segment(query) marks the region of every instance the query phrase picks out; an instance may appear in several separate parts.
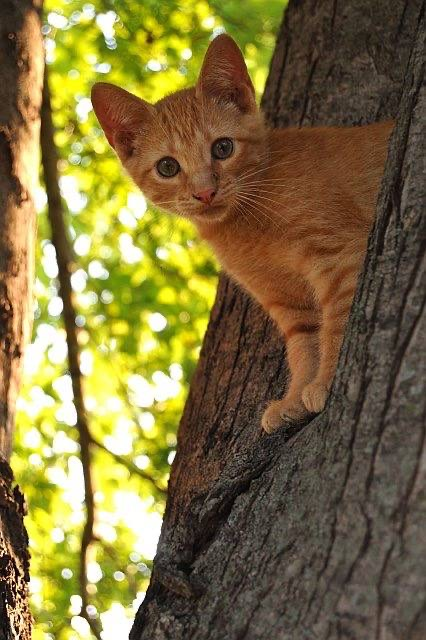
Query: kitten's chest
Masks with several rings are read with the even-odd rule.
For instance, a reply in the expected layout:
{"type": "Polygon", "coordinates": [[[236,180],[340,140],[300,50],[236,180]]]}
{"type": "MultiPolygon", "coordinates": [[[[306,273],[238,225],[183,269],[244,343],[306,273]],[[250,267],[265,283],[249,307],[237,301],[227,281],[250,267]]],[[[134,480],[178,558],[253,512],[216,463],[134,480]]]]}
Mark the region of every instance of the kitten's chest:
{"type": "Polygon", "coordinates": [[[225,271],[235,279],[265,307],[271,303],[286,302],[291,298],[306,297],[306,283],[302,277],[292,269],[286,258],[285,246],[280,247],[268,237],[257,234],[250,235],[246,234],[242,237],[222,237],[219,241],[215,238],[209,241],[225,271]]]}

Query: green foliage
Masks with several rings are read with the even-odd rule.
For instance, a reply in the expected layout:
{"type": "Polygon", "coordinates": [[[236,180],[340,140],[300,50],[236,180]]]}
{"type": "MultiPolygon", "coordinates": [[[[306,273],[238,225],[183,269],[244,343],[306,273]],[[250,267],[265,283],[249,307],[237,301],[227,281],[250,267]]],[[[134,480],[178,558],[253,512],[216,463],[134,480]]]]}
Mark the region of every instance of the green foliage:
{"type": "MultiPolygon", "coordinates": [[[[210,36],[223,26],[243,47],[258,92],[262,91],[283,7],[282,0],[213,1],[179,0],[92,0],[45,0],[44,32],[61,172],[60,186],[67,212],[67,222],[78,268],[73,277],[86,401],[92,434],[106,448],[150,475],[159,488],[165,488],[176,442],[176,431],[191,376],[194,370],[215,290],[217,266],[207,247],[200,243],[189,224],[151,209],[122,172],[93,115],[89,99],[91,84],[102,79],[118,84],[151,101],[195,81],[210,36]]],[[[24,386],[19,403],[17,436],[13,467],[29,503],[28,526],[32,558],[32,606],[36,622],[34,640],[91,638],[88,624],[80,615],[78,574],[80,539],[85,516],[82,471],[77,440],[76,423],[56,275],[57,267],[47,219],[44,189],[38,191],[39,222],[34,339],[27,353],[24,386]]],[[[123,637],[147,586],[164,506],[164,494],[101,448],[94,448],[94,472],[96,487],[96,542],[89,565],[92,615],[101,619],[104,640],[123,637]]]]}

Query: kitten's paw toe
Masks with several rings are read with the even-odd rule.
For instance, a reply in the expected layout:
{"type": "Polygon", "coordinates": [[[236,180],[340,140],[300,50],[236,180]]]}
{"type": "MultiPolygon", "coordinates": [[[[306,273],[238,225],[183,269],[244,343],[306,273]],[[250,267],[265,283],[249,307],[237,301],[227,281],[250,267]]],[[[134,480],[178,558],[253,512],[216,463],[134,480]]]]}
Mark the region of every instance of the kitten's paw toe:
{"type": "Polygon", "coordinates": [[[265,411],[262,417],[261,424],[262,427],[265,432],[270,434],[282,426],[284,421],[281,415],[279,410],[271,404],[265,411]]]}
{"type": "Polygon", "coordinates": [[[280,428],[284,428],[298,423],[302,423],[306,421],[309,415],[301,403],[299,403],[292,405],[285,401],[281,400],[277,400],[272,402],[265,411],[262,417],[261,424],[265,432],[271,433],[280,428]]]}
{"type": "Polygon", "coordinates": [[[302,395],[302,399],[305,406],[307,410],[311,413],[315,414],[319,413],[323,410],[328,396],[329,390],[327,386],[322,383],[312,382],[304,388],[302,395]]]}

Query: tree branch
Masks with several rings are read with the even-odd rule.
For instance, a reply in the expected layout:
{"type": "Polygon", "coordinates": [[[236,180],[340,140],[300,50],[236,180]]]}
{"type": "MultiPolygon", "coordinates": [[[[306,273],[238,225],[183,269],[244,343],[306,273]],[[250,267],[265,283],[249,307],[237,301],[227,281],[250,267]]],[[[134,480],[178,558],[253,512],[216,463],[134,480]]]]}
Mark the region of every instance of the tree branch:
{"type": "Polygon", "coordinates": [[[124,466],[129,470],[129,472],[137,475],[143,479],[148,481],[152,484],[156,491],[160,492],[162,495],[166,496],[167,490],[160,486],[152,476],[148,473],[136,466],[132,461],[121,455],[114,452],[101,442],[95,438],[91,434],[91,443],[104,451],[114,458],[115,461],[124,466]]]}
{"type": "Polygon", "coordinates": [[[42,163],[48,203],[48,216],[51,228],[52,242],[55,248],[58,267],[59,293],[63,303],[63,315],[68,351],[68,359],[77,418],[77,425],[84,479],[86,515],[81,541],[79,580],[82,603],[81,615],[86,619],[95,637],[101,640],[99,623],[88,616],[87,567],[89,549],[94,540],[95,505],[94,500],[94,489],[91,458],[91,449],[92,439],[90,433],[85,406],[78,340],[78,333],[71,281],[71,276],[74,268],[71,249],[64,220],[64,210],[58,182],[58,155],[54,139],[54,130],[47,72],[47,67],[45,71],[43,94],[41,132],[42,163]]]}

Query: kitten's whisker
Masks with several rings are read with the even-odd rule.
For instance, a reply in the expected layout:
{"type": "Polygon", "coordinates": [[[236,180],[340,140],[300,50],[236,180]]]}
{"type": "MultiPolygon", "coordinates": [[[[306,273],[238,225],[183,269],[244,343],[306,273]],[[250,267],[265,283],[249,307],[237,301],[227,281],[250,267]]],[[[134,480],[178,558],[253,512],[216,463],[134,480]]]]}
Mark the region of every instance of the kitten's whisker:
{"type": "Polygon", "coordinates": [[[258,189],[260,194],[264,194],[264,193],[273,195],[280,196],[280,192],[276,189],[271,190],[260,187],[260,188],[255,186],[253,189],[253,187],[247,190],[242,189],[238,189],[238,191],[240,191],[244,193],[254,193],[254,189],[258,189]]]}
{"type": "Polygon", "coordinates": [[[260,188],[265,185],[271,188],[273,187],[278,189],[282,188],[287,193],[301,192],[306,193],[306,184],[302,185],[298,183],[293,183],[286,181],[276,181],[273,179],[268,180],[262,180],[246,182],[247,181],[236,181],[237,185],[246,186],[257,186],[260,188]]]}
{"type": "Polygon", "coordinates": [[[263,221],[260,217],[260,220],[255,213],[256,209],[254,208],[253,207],[253,203],[243,195],[240,199],[240,194],[237,194],[236,198],[242,207],[243,211],[245,211],[253,218],[254,218],[259,225],[262,225],[263,221]]]}
{"type": "Polygon", "coordinates": [[[267,174],[268,170],[276,167],[282,165],[287,165],[289,164],[284,161],[281,162],[270,166],[265,166],[259,167],[257,164],[257,167],[250,170],[240,175],[238,179],[240,181],[248,179],[258,174],[263,173],[267,174]]]}
{"type": "MultiPolygon", "coordinates": [[[[174,200],[170,201],[166,201],[159,203],[155,203],[155,205],[154,206],[159,209],[164,209],[164,210],[166,213],[170,213],[171,212],[167,209],[166,208],[165,210],[165,206],[170,205],[176,205],[176,201],[174,200]]],[[[173,213],[177,213],[178,212],[174,209],[173,208],[173,213]]]]}
{"type": "Polygon", "coordinates": [[[242,217],[246,220],[249,226],[251,226],[250,223],[250,217],[252,217],[250,213],[250,211],[246,210],[242,204],[243,203],[237,202],[236,203],[236,210],[241,213],[242,217]]]}
{"type": "Polygon", "coordinates": [[[249,181],[237,179],[236,182],[249,185],[253,184],[274,183],[278,183],[278,186],[289,186],[289,182],[280,177],[281,178],[270,178],[260,179],[249,181]]]}
{"type": "Polygon", "coordinates": [[[276,200],[263,195],[264,192],[263,189],[261,194],[255,193],[248,191],[240,191],[238,192],[244,195],[250,196],[255,199],[256,198],[258,198],[269,201],[281,207],[282,207],[282,203],[276,200]]]}
{"type": "MultiPolygon", "coordinates": [[[[263,194],[267,193],[271,195],[276,195],[275,192],[270,192],[262,190],[262,193],[253,193],[253,191],[246,191],[240,190],[239,193],[254,199],[258,199],[267,201],[272,203],[277,206],[274,211],[278,208],[281,211],[285,210],[282,201],[275,200],[275,199],[263,194]]],[[[274,212],[271,210],[272,214],[274,212]]]]}
{"type": "Polygon", "coordinates": [[[243,200],[249,205],[259,207],[264,216],[277,228],[281,231],[283,231],[283,229],[280,225],[277,220],[276,220],[267,214],[273,212],[265,203],[259,202],[253,202],[253,199],[257,196],[248,197],[244,194],[239,193],[238,196],[243,200]]]}
{"type": "Polygon", "coordinates": [[[249,170],[239,176],[239,179],[247,178],[257,174],[261,172],[265,172],[271,170],[269,169],[275,168],[279,166],[285,166],[294,165],[294,161],[285,160],[281,161],[271,165],[267,165],[257,169],[253,171],[249,170]]]}
{"type": "Polygon", "coordinates": [[[248,203],[240,203],[242,208],[241,210],[245,218],[249,223],[249,218],[250,218],[255,221],[255,228],[258,226],[262,226],[262,219],[258,218],[254,210],[249,209],[248,203]]]}
{"type": "Polygon", "coordinates": [[[176,205],[176,200],[174,199],[172,200],[163,201],[157,202],[152,202],[153,206],[160,206],[162,204],[168,204],[175,203],[176,205]]]}
{"type": "MultiPolygon", "coordinates": [[[[289,198],[302,197],[306,202],[308,198],[305,187],[297,185],[286,185],[266,184],[267,187],[273,188],[273,190],[264,189],[260,181],[257,186],[255,183],[244,183],[237,189],[240,190],[242,186],[243,188],[248,187],[251,194],[253,188],[260,191],[262,193],[270,193],[273,195],[279,195],[280,193],[279,187],[285,187],[285,191],[282,195],[287,201],[289,198]]],[[[318,201],[322,201],[321,200],[318,196],[318,201]]]]}
{"type": "MultiPolygon", "coordinates": [[[[252,204],[263,208],[264,215],[271,221],[274,226],[282,231],[284,230],[280,223],[282,221],[288,224],[288,220],[281,215],[279,220],[275,216],[275,209],[272,209],[270,205],[266,202],[259,201],[261,200],[270,201],[278,205],[280,204],[265,197],[263,197],[259,194],[249,194],[249,198],[252,204]],[[267,214],[273,214],[271,215],[267,214]]],[[[246,197],[247,197],[247,194],[242,194],[246,197]]]]}
{"type": "Polygon", "coordinates": [[[258,163],[253,167],[251,167],[240,175],[237,179],[239,181],[245,178],[249,177],[253,174],[263,170],[264,171],[266,171],[266,167],[263,167],[263,168],[259,170],[259,165],[258,163]]]}
{"type": "Polygon", "coordinates": [[[265,228],[265,222],[264,218],[267,218],[268,221],[273,223],[273,227],[276,223],[270,218],[265,210],[260,203],[256,203],[245,201],[244,206],[248,208],[248,214],[251,211],[252,214],[256,219],[261,227],[265,228]],[[260,219],[255,215],[255,211],[259,212],[262,217],[260,219]]]}
{"type": "MultiPolygon", "coordinates": [[[[270,190],[263,188],[251,187],[247,189],[238,189],[239,192],[247,194],[252,195],[258,194],[260,196],[266,194],[273,196],[277,196],[281,200],[274,200],[282,206],[284,202],[284,198],[280,198],[281,194],[276,190],[270,190]]],[[[286,195],[286,202],[288,194],[284,194],[286,195]]]]}

